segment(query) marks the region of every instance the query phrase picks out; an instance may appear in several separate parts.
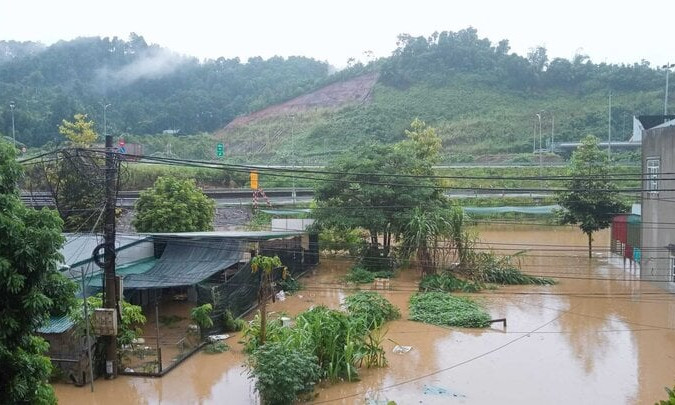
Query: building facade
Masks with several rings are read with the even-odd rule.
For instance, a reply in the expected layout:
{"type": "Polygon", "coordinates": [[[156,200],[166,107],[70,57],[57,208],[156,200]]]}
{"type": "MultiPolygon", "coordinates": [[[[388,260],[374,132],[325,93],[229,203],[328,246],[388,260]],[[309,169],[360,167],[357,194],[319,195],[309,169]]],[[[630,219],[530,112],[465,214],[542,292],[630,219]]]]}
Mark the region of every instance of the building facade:
{"type": "Polygon", "coordinates": [[[643,132],[642,147],[642,236],[641,278],[645,280],[658,281],[670,289],[675,285],[675,190],[675,144],[675,121],[670,121],[643,132]]]}

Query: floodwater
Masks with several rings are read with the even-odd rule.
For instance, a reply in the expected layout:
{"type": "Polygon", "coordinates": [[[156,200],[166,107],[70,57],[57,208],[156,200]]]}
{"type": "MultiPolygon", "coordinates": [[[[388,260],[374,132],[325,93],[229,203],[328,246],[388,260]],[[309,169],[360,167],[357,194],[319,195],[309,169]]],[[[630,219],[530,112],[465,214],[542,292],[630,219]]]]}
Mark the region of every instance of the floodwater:
{"type": "MultiPolygon", "coordinates": [[[[595,236],[596,255],[588,260],[585,236],[574,228],[513,225],[480,228],[481,239],[495,249],[510,253],[528,249],[522,268],[532,274],[558,277],[559,284],[552,286],[516,286],[475,294],[494,318],[507,318],[508,327],[497,324],[487,329],[442,328],[406,320],[408,296],[416,289],[416,271],[405,272],[391,282],[391,290],[383,294],[402,310],[403,319],[389,323],[385,347],[389,364],[387,368],[362,370],[362,381],[329,385],[319,388],[314,403],[363,404],[371,400],[393,400],[400,404],[484,404],[491,403],[524,404],[651,404],[666,397],[664,387],[675,385],[675,296],[650,283],[638,281],[621,260],[607,258],[608,232],[601,232],[595,236]],[[414,347],[408,354],[393,354],[393,342],[414,347]]],[[[120,377],[114,381],[96,380],[93,395],[86,386],[55,385],[60,404],[257,404],[257,396],[243,366],[245,357],[235,335],[227,341],[232,348],[229,352],[213,355],[198,353],[162,378],[120,377]]],[[[283,301],[268,306],[269,310],[293,315],[313,305],[323,304],[336,309],[348,291],[342,289],[338,281],[348,264],[336,259],[324,259],[315,274],[304,279],[305,289],[283,301]]]]}

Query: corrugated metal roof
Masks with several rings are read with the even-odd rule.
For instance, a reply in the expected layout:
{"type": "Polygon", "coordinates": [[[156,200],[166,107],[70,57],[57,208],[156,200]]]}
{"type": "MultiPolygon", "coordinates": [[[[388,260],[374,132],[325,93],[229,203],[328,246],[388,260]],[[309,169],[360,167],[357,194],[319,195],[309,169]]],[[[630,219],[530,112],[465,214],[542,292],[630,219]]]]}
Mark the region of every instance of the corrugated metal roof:
{"type": "Polygon", "coordinates": [[[47,334],[57,334],[62,333],[70,329],[75,324],[72,320],[68,315],[66,315],[59,317],[51,317],[47,324],[37,330],[38,333],[47,334]]]}
{"type": "MultiPolygon", "coordinates": [[[[154,266],[157,261],[158,260],[153,257],[143,259],[121,266],[116,266],[116,275],[121,276],[136,274],[142,274],[148,271],[154,266]]],[[[103,286],[102,271],[99,271],[88,280],[88,286],[102,288],[103,286]]]]}

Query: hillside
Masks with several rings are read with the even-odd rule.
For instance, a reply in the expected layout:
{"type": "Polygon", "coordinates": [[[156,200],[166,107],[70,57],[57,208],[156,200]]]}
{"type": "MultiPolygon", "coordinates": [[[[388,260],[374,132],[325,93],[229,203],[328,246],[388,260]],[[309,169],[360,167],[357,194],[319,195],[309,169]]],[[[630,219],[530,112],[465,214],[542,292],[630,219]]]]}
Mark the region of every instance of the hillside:
{"type": "Polygon", "coordinates": [[[612,92],[612,131],[614,140],[626,140],[631,136],[633,115],[659,113],[663,105],[663,74],[644,62],[628,65],[593,64],[587,56],[578,55],[571,61],[559,58],[549,61],[542,47],[525,57],[508,52],[508,40],[493,45],[489,40],[478,38],[475,30],[468,29],[456,33],[446,32],[430,38],[403,37],[402,44],[393,55],[364,68],[379,73],[377,82],[371,89],[369,81],[360,92],[370,94],[367,102],[315,109],[309,104],[300,103],[303,97],[295,99],[292,116],[286,112],[288,105],[269,107],[258,114],[237,118],[237,125],[230,125],[215,135],[227,143],[232,156],[256,162],[321,163],[350,148],[374,141],[395,142],[403,138],[403,131],[414,118],[419,117],[436,127],[443,141],[446,163],[488,159],[497,153],[521,161],[531,158],[534,137],[539,150],[539,113],[541,117],[542,147],[546,148],[552,136],[554,142],[578,140],[590,133],[606,139],[608,128],[608,94],[612,92]]]}
{"type": "Polygon", "coordinates": [[[262,59],[258,56],[242,63],[238,58],[200,61],[194,58],[176,54],[165,48],[149,44],[139,35],[131,34],[129,39],[91,37],[59,42],[47,47],[31,42],[0,41],[0,101],[0,133],[11,134],[10,99],[16,102],[15,115],[17,139],[31,146],[41,146],[48,142],[63,141],[56,129],[63,119],[71,119],[75,113],[85,113],[98,124],[98,131],[102,133],[103,112],[101,104],[112,104],[107,111],[108,131],[115,134],[157,134],[169,129],[184,135],[213,131],[223,127],[236,117],[288,99],[314,89],[328,78],[328,64],[308,58],[300,57],[262,59]]]}
{"type": "MultiPolygon", "coordinates": [[[[331,74],[328,64],[303,57],[238,60],[222,59],[200,61],[148,43],[135,33],[126,40],[115,38],[81,38],[45,47],[39,44],[0,40],[0,100],[14,100],[17,140],[38,147],[63,141],[56,127],[77,112],[86,112],[102,132],[102,103],[112,104],[107,114],[108,131],[146,145],[145,153],[201,159],[214,159],[215,142],[226,143],[226,160],[256,163],[322,163],[347,150],[374,142],[394,142],[402,139],[406,127],[416,116],[436,127],[443,141],[445,163],[500,159],[519,161],[531,160],[533,148],[547,148],[548,142],[577,140],[588,134],[607,137],[608,97],[612,93],[612,137],[616,140],[628,139],[634,115],[662,112],[664,73],[645,62],[618,65],[596,64],[586,55],[549,60],[545,48],[539,47],[524,56],[511,52],[507,39],[494,43],[470,28],[455,32],[446,31],[426,37],[398,36],[399,47],[388,57],[331,74]],[[167,129],[178,134],[161,135],[167,129]],[[541,121],[542,144],[538,142],[541,121]]],[[[0,135],[12,134],[9,103],[0,104],[0,135]]]]}

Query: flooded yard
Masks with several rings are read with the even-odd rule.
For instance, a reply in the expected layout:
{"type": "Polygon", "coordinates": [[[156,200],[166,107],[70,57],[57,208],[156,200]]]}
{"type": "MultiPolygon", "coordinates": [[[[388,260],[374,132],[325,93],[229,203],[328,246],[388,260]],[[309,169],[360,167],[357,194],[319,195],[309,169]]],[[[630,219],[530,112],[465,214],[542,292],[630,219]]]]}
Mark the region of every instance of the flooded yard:
{"type": "MultiPolygon", "coordinates": [[[[382,294],[402,310],[402,320],[387,323],[388,333],[384,345],[389,363],[387,368],[362,370],[360,382],[327,385],[319,388],[314,403],[362,404],[369,400],[393,400],[400,404],[484,404],[489,403],[548,404],[651,404],[666,397],[664,387],[675,384],[675,296],[650,283],[636,281],[637,276],[624,268],[621,259],[607,259],[608,232],[598,233],[595,238],[596,255],[588,260],[585,236],[575,228],[514,225],[480,228],[481,239],[496,250],[508,253],[528,249],[522,268],[527,273],[557,278],[558,285],[505,287],[472,295],[482,303],[493,318],[507,318],[508,327],[496,324],[487,329],[444,328],[406,320],[408,298],[417,288],[418,274],[414,271],[404,272],[391,282],[391,289],[382,294]],[[392,354],[395,343],[414,347],[406,354],[392,354]]],[[[236,335],[227,341],[231,348],[229,352],[213,355],[198,353],[162,378],[120,377],[114,381],[96,380],[94,394],[87,388],[61,384],[54,386],[61,404],[257,404],[257,396],[243,366],[245,359],[236,335]]],[[[268,305],[269,310],[294,315],[314,305],[338,308],[342,299],[351,292],[338,282],[350,264],[342,259],[324,259],[314,274],[301,279],[306,288],[283,301],[268,305]]]]}

